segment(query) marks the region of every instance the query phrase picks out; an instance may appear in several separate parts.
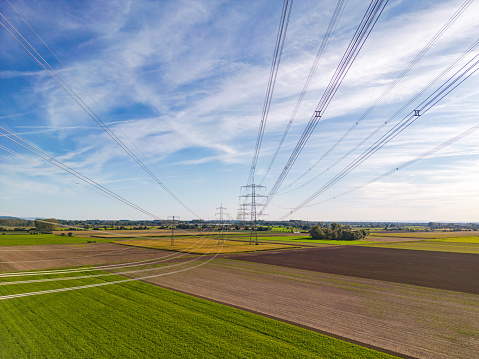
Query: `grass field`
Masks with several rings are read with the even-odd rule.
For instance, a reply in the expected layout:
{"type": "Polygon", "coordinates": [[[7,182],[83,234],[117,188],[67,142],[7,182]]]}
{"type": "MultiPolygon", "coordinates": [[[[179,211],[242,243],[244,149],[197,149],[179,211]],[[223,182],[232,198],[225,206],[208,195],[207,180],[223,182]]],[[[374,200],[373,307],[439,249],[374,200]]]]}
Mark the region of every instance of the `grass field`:
{"type": "MultiPolygon", "coordinates": [[[[392,358],[391,356],[284,323],[236,309],[164,289],[146,283],[135,281],[73,291],[10,299],[0,300],[0,358],[46,358],[50,359],[61,358],[212,358],[216,357],[227,358],[392,358]]],[[[0,294],[4,295],[23,290],[41,290],[53,286],[65,286],[65,281],[46,284],[41,283],[0,286],[0,294]]],[[[101,283],[100,279],[77,279],[75,285],[101,283]]],[[[121,278],[114,276],[110,280],[121,278]]]]}
{"type": "Polygon", "coordinates": [[[28,245],[58,244],[70,244],[85,243],[93,240],[97,242],[109,242],[112,240],[80,237],[75,237],[63,236],[52,234],[24,234],[12,235],[6,234],[8,235],[0,235],[0,246],[28,245]]]}
{"type": "Polygon", "coordinates": [[[284,245],[269,243],[249,244],[249,242],[227,240],[209,239],[198,237],[191,237],[187,238],[175,238],[173,247],[171,244],[171,239],[156,239],[124,240],[116,243],[133,246],[166,250],[170,250],[200,254],[233,253],[250,252],[282,249],[289,248],[287,249],[295,248],[290,245],[284,245]]]}

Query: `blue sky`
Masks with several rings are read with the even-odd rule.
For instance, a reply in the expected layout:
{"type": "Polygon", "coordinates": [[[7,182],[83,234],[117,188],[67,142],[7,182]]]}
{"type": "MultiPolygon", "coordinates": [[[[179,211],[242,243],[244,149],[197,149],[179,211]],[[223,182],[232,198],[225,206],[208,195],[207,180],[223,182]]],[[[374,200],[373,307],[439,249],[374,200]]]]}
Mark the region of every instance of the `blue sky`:
{"type": "MultiPolygon", "coordinates": [[[[10,1],[66,67],[57,60],[5,0],[0,5],[0,11],[80,97],[177,197],[203,219],[215,219],[216,208],[222,204],[232,217],[236,217],[241,186],[247,182],[263,105],[282,5],[281,1],[10,1]]],[[[319,159],[365,112],[465,1],[390,1],[279,192],[265,211],[265,219],[278,219],[307,198],[361,153],[360,148],[333,167],[333,164],[381,125],[477,40],[479,5],[474,1],[424,56],[364,120],[336,148],[296,184],[284,190],[319,159]],[[306,181],[323,172],[317,179],[301,187],[306,181]]],[[[473,75],[401,134],[322,195],[288,219],[320,220],[409,221],[479,221],[479,130],[420,161],[345,196],[341,194],[403,164],[479,123],[479,74],[473,75]]],[[[175,215],[187,220],[196,218],[147,175],[38,64],[4,28],[0,26],[0,120],[1,126],[105,187],[160,218],[175,215]]],[[[145,214],[118,202],[47,163],[5,138],[0,136],[0,178],[0,215],[73,219],[148,219],[145,214]]],[[[258,183],[262,178],[293,111],[335,7],[335,2],[298,0],[294,3],[256,173],[258,183]]],[[[370,1],[349,0],[277,159],[263,184],[271,188],[294,148],[368,6],[370,1]]],[[[478,52],[477,48],[433,87],[375,135],[365,146],[375,141],[478,52]]],[[[13,32],[3,17],[0,21],[13,32]]]]}

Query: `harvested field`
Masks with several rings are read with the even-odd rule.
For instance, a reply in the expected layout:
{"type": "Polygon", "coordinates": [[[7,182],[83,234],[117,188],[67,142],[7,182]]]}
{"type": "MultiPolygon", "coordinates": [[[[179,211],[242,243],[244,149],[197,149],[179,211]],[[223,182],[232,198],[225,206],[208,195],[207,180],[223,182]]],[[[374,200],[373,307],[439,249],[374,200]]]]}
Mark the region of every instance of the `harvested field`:
{"type": "Polygon", "coordinates": [[[154,239],[132,240],[124,240],[120,242],[114,242],[125,245],[166,250],[172,250],[180,252],[184,252],[200,254],[233,253],[251,252],[272,250],[296,248],[301,248],[298,246],[284,245],[269,243],[261,243],[257,245],[253,244],[249,244],[249,242],[226,240],[213,239],[196,237],[192,237],[188,238],[176,238],[173,246],[170,239],[154,239]]]}
{"type": "Polygon", "coordinates": [[[92,244],[60,245],[45,245],[25,246],[3,247],[0,252],[0,271],[4,271],[44,269],[67,267],[96,265],[161,258],[171,256],[172,252],[167,252],[151,249],[116,245],[111,243],[90,243],[92,244]]]}
{"type": "Polygon", "coordinates": [[[479,284],[478,280],[479,266],[479,256],[475,254],[437,252],[355,246],[336,246],[261,253],[230,255],[227,258],[307,270],[394,282],[448,290],[479,294],[479,284]]]}
{"type": "Polygon", "coordinates": [[[387,349],[393,352],[420,358],[472,358],[479,349],[479,296],[471,294],[454,292],[338,275],[253,263],[233,261],[224,259],[217,259],[195,270],[147,280],[152,283],[245,309],[332,335],[387,349]]]}

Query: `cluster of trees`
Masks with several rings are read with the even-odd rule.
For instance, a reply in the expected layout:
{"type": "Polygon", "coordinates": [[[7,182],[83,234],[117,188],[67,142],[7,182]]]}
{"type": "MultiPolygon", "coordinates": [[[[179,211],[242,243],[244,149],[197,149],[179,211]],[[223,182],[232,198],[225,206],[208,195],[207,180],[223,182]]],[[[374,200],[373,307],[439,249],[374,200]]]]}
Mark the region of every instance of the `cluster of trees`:
{"type": "Polygon", "coordinates": [[[36,228],[39,232],[46,233],[52,233],[58,226],[58,220],[52,218],[50,219],[36,219],[34,222],[36,228]]]}
{"type": "Polygon", "coordinates": [[[34,224],[32,220],[27,220],[15,218],[0,218],[0,226],[11,227],[32,227],[35,225],[34,224]]]}
{"type": "Polygon", "coordinates": [[[366,237],[369,235],[369,231],[364,229],[353,231],[349,225],[342,226],[341,224],[337,223],[332,223],[328,226],[324,226],[316,225],[312,226],[309,232],[312,239],[338,240],[358,240],[366,237]]]}
{"type": "Polygon", "coordinates": [[[167,221],[156,220],[60,220],[59,223],[65,226],[75,227],[90,228],[118,228],[122,227],[125,228],[134,226],[153,227],[162,226],[160,225],[166,224],[167,221]]]}
{"type": "Polygon", "coordinates": [[[451,230],[455,231],[470,230],[475,230],[473,231],[479,230],[479,225],[476,223],[446,223],[430,222],[426,225],[432,230],[451,230]]]}

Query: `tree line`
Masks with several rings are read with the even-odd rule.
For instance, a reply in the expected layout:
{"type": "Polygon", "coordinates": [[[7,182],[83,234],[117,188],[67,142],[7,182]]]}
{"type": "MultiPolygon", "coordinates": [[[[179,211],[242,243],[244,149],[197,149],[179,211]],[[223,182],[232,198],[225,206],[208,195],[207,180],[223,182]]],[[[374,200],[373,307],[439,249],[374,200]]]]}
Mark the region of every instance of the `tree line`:
{"type": "Polygon", "coordinates": [[[342,226],[340,223],[332,223],[329,225],[324,226],[316,225],[312,226],[309,232],[312,239],[335,240],[358,240],[367,237],[370,231],[363,229],[353,231],[349,225],[342,226]]]}

